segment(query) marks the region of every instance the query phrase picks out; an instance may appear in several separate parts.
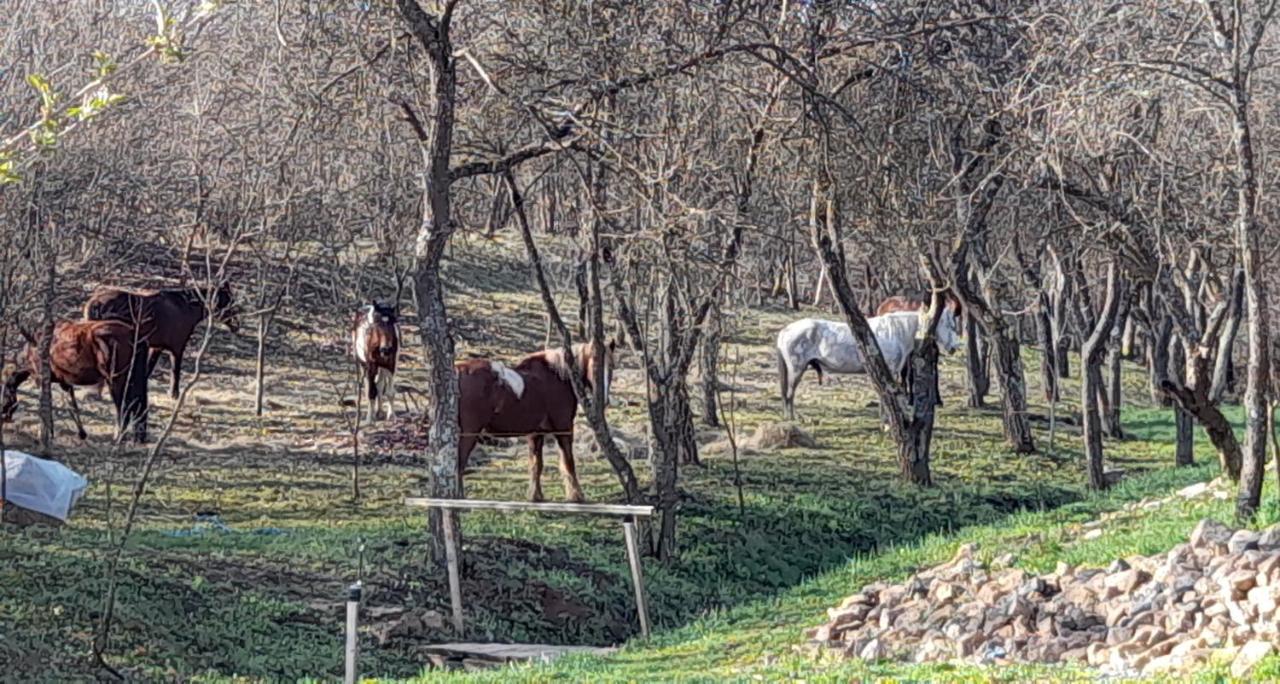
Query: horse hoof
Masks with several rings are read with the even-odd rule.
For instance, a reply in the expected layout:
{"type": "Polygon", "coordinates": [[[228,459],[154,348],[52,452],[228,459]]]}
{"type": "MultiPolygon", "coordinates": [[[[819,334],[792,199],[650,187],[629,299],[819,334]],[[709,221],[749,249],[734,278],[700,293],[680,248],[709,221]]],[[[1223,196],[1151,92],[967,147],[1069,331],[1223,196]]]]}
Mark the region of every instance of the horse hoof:
{"type": "Polygon", "coordinates": [[[84,431],[80,431],[79,433],[78,431],[78,437],[80,441],[84,441],[87,439],[87,435],[84,431]]]}
{"type": "Polygon", "coordinates": [[[533,503],[540,503],[544,501],[544,498],[541,492],[534,492],[529,495],[529,501],[533,503]]]}
{"type": "Polygon", "coordinates": [[[585,497],[580,493],[568,496],[568,502],[576,504],[582,504],[586,503],[585,497]]]}

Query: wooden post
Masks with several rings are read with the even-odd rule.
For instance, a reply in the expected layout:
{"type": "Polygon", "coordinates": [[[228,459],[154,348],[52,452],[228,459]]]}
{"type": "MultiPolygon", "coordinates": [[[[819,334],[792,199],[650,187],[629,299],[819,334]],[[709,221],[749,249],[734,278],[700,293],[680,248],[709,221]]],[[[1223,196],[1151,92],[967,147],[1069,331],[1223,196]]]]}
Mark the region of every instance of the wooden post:
{"type": "Polygon", "coordinates": [[[451,599],[454,627],[460,637],[463,633],[464,627],[460,584],[459,549],[457,549],[454,534],[453,510],[446,508],[442,510],[449,587],[451,599]]]}
{"type": "Polygon", "coordinates": [[[634,518],[626,517],[623,522],[624,532],[629,563],[635,591],[638,612],[642,635],[647,639],[650,635],[650,627],[648,618],[642,571],[637,543],[634,518]]]}

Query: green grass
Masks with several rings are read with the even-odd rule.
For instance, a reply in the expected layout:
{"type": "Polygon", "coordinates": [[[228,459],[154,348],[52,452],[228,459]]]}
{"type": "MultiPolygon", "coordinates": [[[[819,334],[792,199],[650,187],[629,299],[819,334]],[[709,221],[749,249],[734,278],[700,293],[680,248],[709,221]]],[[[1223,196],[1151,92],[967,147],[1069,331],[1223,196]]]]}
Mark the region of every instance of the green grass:
{"type": "MultiPolygon", "coordinates": [[[[1046,452],[1046,423],[1033,421],[1042,454],[1012,455],[1002,443],[998,408],[965,409],[961,360],[948,358],[943,369],[944,398],[934,445],[935,488],[921,489],[898,482],[892,441],[879,430],[866,379],[843,377],[819,387],[808,377],[801,387],[798,407],[819,448],[743,453],[744,507],[739,511],[730,457],[721,453],[682,471],[678,563],[643,562],[656,636],[649,642],[627,641],[638,631],[619,525],[603,520],[472,513],[464,517],[466,640],[606,645],[627,642],[625,650],[607,659],[570,659],[549,667],[477,675],[479,679],[656,680],[912,678],[1020,678],[1042,670],[957,670],[822,662],[797,651],[804,630],[823,621],[826,609],[870,580],[903,577],[916,568],[946,559],[961,541],[978,540],[990,549],[1016,548],[1026,568],[1050,568],[1055,561],[1104,564],[1117,555],[1160,551],[1176,542],[1201,515],[1227,516],[1222,502],[1115,524],[1101,540],[1068,545],[1070,526],[1130,502],[1213,476],[1213,465],[1174,470],[1169,409],[1149,408],[1141,369],[1126,365],[1126,440],[1108,444],[1108,461],[1131,475],[1119,488],[1100,497],[1086,494],[1078,429],[1059,425],[1053,454],[1046,452]]],[[[362,468],[363,499],[350,500],[350,448],[340,395],[352,395],[349,368],[324,328],[341,331],[342,311],[282,337],[268,395],[277,403],[261,420],[250,411],[251,343],[238,339],[215,342],[212,372],[200,383],[148,490],[137,533],[128,545],[110,662],[140,679],[256,680],[331,679],[341,673],[341,618],[334,606],[363,563],[367,605],[449,612],[445,578],[425,561],[424,516],[401,505],[403,496],[420,492],[425,470],[420,454],[374,452],[362,468]],[[191,529],[194,512],[215,510],[236,532],[175,536],[191,529]]],[[[32,680],[88,679],[95,672],[87,656],[101,603],[107,548],[141,458],[136,452],[110,458],[94,449],[71,446],[58,454],[93,482],[71,525],[59,530],[0,531],[0,658],[9,676],[32,680]]],[[[450,303],[459,321],[460,353],[483,352],[510,358],[541,344],[542,318],[533,296],[518,289],[524,269],[518,258],[486,244],[474,278],[450,303]]],[[[744,312],[734,320],[722,374],[733,382],[740,437],[779,415],[769,338],[797,313],[770,310],[744,312]]],[[[457,640],[446,628],[380,646],[370,633],[362,636],[362,670],[371,676],[408,680],[422,675],[426,643],[457,640]]],[[[489,446],[466,481],[469,497],[523,500],[527,479],[523,449],[489,446]]],[[[632,437],[644,435],[644,385],[634,359],[625,359],[614,392],[627,405],[611,410],[611,422],[632,437]]],[[[596,501],[619,501],[621,492],[607,465],[579,447],[579,470],[586,495],[596,501]]],[[[412,330],[403,383],[425,385],[412,330]]],[[[1025,359],[1032,400],[1040,399],[1034,350],[1025,359]]],[[[558,474],[548,466],[543,487],[552,500],[562,497],[558,474]]],[[[106,424],[105,406],[86,402],[92,430],[106,424]]],[[[1080,387],[1071,379],[1058,415],[1070,415],[1080,387]]],[[[152,392],[161,415],[170,406],[159,390],[168,377],[158,372],[152,392]]],[[[20,438],[35,432],[28,412],[16,426],[20,438]]],[[[1196,454],[1202,464],[1213,460],[1202,437],[1196,454]]],[[[1032,414],[1047,416],[1043,402],[1033,400],[1032,414]]],[[[636,471],[647,482],[648,465],[637,460],[636,471]]]]}

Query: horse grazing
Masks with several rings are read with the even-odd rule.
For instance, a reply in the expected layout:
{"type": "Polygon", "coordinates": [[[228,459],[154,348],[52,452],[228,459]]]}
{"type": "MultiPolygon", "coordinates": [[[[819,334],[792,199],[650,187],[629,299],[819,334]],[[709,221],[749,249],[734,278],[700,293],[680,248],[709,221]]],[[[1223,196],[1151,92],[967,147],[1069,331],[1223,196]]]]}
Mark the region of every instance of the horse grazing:
{"type": "MultiPolygon", "coordinates": [[[[161,352],[168,352],[172,366],[170,397],[178,398],[182,359],[185,349],[197,325],[208,316],[203,289],[132,290],[104,287],[94,291],[83,307],[84,320],[118,320],[136,327],[139,335],[149,344],[148,377],[153,370],[161,352]]],[[[213,314],[216,319],[226,325],[234,335],[239,331],[238,312],[229,283],[224,282],[214,291],[213,314]]]]}
{"type": "MultiPolygon", "coordinates": [[[[91,386],[105,383],[109,386],[117,417],[117,435],[132,424],[136,441],[142,443],[146,441],[148,404],[147,381],[149,346],[145,339],[138,337],[133,327],[118,321],[60,321],[55,326],[49,352],[52,379],[68,394],[73,418],[81,441],[86,438],[74,392],[74,386],[91,386]]],[[[11,421],[17,405],[17,389],[30,377],[39,373],[40,361],[36,340],[24,332],[27,344],[4,378],[4,400],[0,410],[0,418],[5,422],[11,421]],[[24,368],[20,362],[23,355],[27,358],[24,368]]]]}
{"type": "Polygon", "coordinates": [[[354,317],[351,329],[353,357],[364,373],[369,402],[368,420],[372,423],[377,419],[377,410],[382,401],[386,401],[386,419],[392,419],[394,412],[394,376],[398,358],[400,334],[398,324],[398,313],[395,307],[380,305],[374,300],[359,309],[354,317]]]}
{"type": "MultiPolygon", "coordinates": [[[[813,367],[825,372],[848,374],[867,372],[865,364],[848,324],[816,319],[803,319],[787,325],[777,336],[776,353],[785,416],[790,419],[795,419],[794,397],[796,389],[805,370],[813,367]]],[[[890,372],[900,377],[914,348],[914,341],[927,314],[927,310],[917,313],[896,313],[867,319],[877,343],[890,372]]],[[[955,313],[948,307],[942,312],[936,335],[939,349],[949,354],[961,348],[960,337],[955,313]]]]}
{"type": "MultiPolygon", "coordinates": [[[[578,404],[570,377],[570,368],[562,349],[554,348],[528,355],[513,367],[488,359],[472,359],[455,365],[459,383],[459,423],[461,434],[459,445],[459,475],[465,471],[467,460],[481,433],[504,437],[527,435],[530,461],[530,501],[542,501],[541,479],[544,439],[549,434],[555,437],[561,451],[559,464],[568,501],[580,503],[585,500],[577,478],[572,450],[573,430],[578,404]]],[[[604,398],[607,405],[614,359],[615,342],[611,341],[604,348],[603,358],[595,357],[590,344],[578,344],[572,347],[577,373],[589,387],[597,368],[603,363],[604,398]]]]}

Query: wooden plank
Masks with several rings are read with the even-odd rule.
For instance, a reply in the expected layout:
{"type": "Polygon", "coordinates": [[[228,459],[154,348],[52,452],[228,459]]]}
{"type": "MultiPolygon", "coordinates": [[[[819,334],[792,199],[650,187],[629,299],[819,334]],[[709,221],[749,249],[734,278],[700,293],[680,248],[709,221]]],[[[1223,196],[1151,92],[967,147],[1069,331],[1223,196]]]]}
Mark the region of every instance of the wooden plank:
{"type": "Polygon", "coordinates": [[[446,509],[442,511],[448,575],[454,626],[458,635],[462,637],[464,628],[462,602],[460,586],[460,571],[458,555],[454,534],[455,528],[452,510],[446,509]]]}
{"type": "Polygon", "coordinates": [[[494,663],[502,663],[534,660],[548,662],[564,655],[575,654],[607,655],[616,652],[615,648],[554,645],[524,644],[479,643],[464,642],[430,645],[422,648],[422,652],[431,655],[439,655],[454,659],[468,658],[490,661],[494,663]]]}
{"type": "Polygon", "coordinates": [[[626,547],[633,583],[642,635],[647,639],[650,635],[650,627],[647,612],[647,604],[644,589],[643,575],[640,561],[636,536],[635,524],[632,519],[625,519],[623,523],[626,547]]]}
{"type": "Polygon", "coordinates": [[[623,517],[651,517],[654,510],[652,506],[601,504],[547,503],[516,502],[485,500],[406,497],[404,503],[410,506],[451,510],[487,510],[507,512],[528,512],[552,514],[578,514],[623,517]]]}

